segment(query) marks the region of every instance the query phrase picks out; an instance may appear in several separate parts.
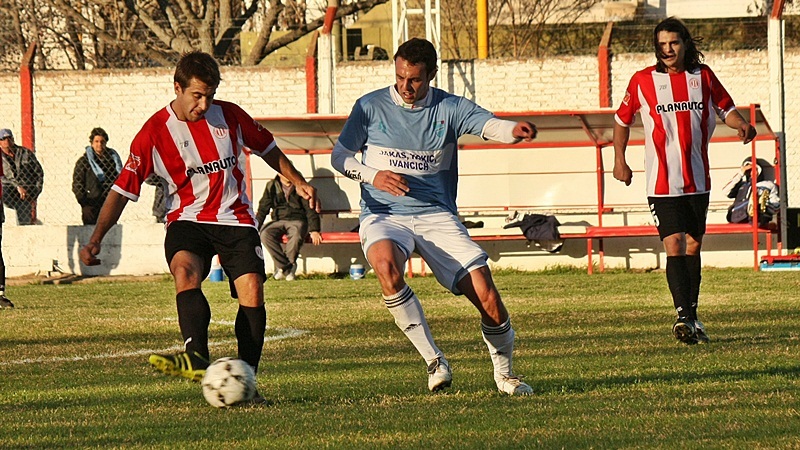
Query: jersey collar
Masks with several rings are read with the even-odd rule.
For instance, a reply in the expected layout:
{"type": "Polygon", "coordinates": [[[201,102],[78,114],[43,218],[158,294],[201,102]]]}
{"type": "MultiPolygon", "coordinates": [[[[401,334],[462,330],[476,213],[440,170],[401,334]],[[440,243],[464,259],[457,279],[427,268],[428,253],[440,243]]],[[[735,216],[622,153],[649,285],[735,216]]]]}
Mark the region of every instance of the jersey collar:
{"type": "Polygon", "coordinates": [[[413,104],[409,104],[405,103],[400,95],[397,91],[394,85],[389,87],[391,97],[394,103],[399,106],[405,109],[417,109],[426,107],[430,105],[431,101],[433,88],[429,87],[428,91],[425,97],[419,100],[413,104]]]}

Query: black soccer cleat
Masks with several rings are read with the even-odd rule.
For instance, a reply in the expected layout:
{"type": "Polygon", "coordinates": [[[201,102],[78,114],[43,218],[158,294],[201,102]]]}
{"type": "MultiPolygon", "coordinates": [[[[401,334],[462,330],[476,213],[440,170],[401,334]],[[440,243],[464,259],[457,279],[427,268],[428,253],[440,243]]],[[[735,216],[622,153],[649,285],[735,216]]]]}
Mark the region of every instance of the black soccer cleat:
{"type": "Polygon", "coordinates": [[[696,329],[694,325],[694,321],[686,317],[679,317],[674,324],[672,328],[673,334],[676,339],[688,345],[697,344],[696,329]]]}
{"type": "Polygon", "coordinates": [[[0,295],[0,309],[6,309],[4,308],[12,309],[15,307],[13,303],[4,295],[0,295]]]}

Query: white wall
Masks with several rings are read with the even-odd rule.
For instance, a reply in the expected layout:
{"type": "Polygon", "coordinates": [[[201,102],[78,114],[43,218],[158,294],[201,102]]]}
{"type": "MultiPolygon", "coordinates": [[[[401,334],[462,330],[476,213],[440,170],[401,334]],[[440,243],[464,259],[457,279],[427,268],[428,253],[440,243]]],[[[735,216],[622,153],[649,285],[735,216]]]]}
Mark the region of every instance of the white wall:
{"type": "MultiPolygon", "coordinates": [[[[76,224],[80,223],[79,209],[70,191],[72,167],[88,141],[89,130],[97,125],[105,128],[111,137],[109,143],[125,157],[132,138],[150,115],[174,98],[171,69],[103,70],[87,72],[54,71],[34,73],[36,151],[45,169],[45,184],[39,208],[43,226],[17,227],[11,217],[4,226],[3,251],[10,276],[50,269],[52,259],[75,260],[77,248],[68,246],[69,240],[86,236],[76,224]]],[[[538,60],[493,60],[444,63],[443,87],[496,111],[597,110],[599,95],[596,56],[579,57],[554,57],[538,60]]],[[[304,68],[225,67],[217,98],[238,103],[255,117],[288,116],[306,113],[304,68]]],[[[161,226],[154,224],[150,214],[151,188],[143,188],[143,198],[136,204],[130,204],[122,219],[120,260],[117,266],[91,270],[75,266],[76,273],[102,270],[115,274],[164,272],[161,226]]],[[[766,112],[770,112],[767,53],[758,51],[706,52],[706,60],[739,104],[760,103],[766,112]]],[[[793,118],[800,116],[800,53],[790,49],[785,56],[787,119],[786,123],[789,205],[800,205],[800,126],[793,118]]],[[[392,66],[387,61],[340,63],[337,68],[335,113],[348,114],[355,99],[369,91],[387,86],[393,82],[392,66]]],[[[585,244],[570,242],[571,250],[559,256],[545,255],[518,242],[488,245],[494,264],[526,268],[565,263],[585,265],[585,244]]],[[[364,258],[357,247],[328,246],[323,249],[308,248],[305,253],[311,256],[304,269],[326,271],[345,269],[351,258],[364,258]]],[[[614,55],[611,68],[612,102],[617,106],[632,73],[654,62],[650,54],[614,55]]],[[[20,115],[19,79],[16,74],[0,74],[0,108],[4,112],[1,127],[11,127],[19,137],[20,115]]],[[[295,157],[296,164],[308,175],[324,172],[329,178],[333,172],[326,157],[295,157]]],[[[740,237],[738,247],[727,245],[724,252],[743,252],[744,258],[718,257],[720,265],[750,265],[747,237],[740,237]]],[[[273,175],[260,161],[253,161],[255,202],[260,198],[265,180],[273,175]]],[[[337,185],[336,195],[357,196],[358,188],[350,180],[327,178],[325,186],[337,185]]],[[[536,160],[551,160],[571,164],[561,153],[538,151],[524,156],[526,164],[536,165],[536,160]]],[[[658,252],[629,256],[620,254],[620,264],[651,264],[658,252]]],[[[465,171],[482,171],[487,160],[471,156],[464,159],[465,171]]],[[[464,181],[461,197],[482,195],[480,187],[464,181]]],[[[342,223],[325,225],[346,228],[356,219],[350,217],[342,223]]],[[[732,161],[741,160],[739,147],[732,147],[732,161]]],[[[590,191],[594,186],[576,185],[578,191],[590,191]]],[[[518,186],[507,185],[509,191],[519,192],[518,186]]],[[[717,261],[711,255],[706,261],[717,261]]]]}
{"type": "Polygon", "coordinates": [[[756,16],[760,15],[762,8],[766,9],[768,1],[764,0],[640,0],[640,10],[651,16],[662,18],[676,16],[683,19],[722,18],[756,16]]]}

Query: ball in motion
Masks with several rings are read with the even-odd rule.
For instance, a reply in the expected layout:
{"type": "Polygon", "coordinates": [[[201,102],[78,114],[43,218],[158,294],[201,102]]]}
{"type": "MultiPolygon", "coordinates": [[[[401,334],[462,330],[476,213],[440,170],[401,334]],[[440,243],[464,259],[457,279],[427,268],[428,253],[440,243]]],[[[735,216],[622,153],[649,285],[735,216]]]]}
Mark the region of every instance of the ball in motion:
{"type": "Polygon", "coordinates": [[[255,372],[249,364],[242,360],[229,357],[225,357],[215,361],[207,368],[201,383],[204,397],[208,403],[217,408],[229,407],[253,399],[256,393],[256,381],[255,372]]]}

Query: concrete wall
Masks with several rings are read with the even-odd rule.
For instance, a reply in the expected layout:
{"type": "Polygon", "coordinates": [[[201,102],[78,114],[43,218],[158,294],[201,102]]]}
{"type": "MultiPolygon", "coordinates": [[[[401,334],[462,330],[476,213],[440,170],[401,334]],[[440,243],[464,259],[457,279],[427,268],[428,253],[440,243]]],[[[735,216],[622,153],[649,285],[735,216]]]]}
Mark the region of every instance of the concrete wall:
{"type": "MultiPolygon", "coordinates": [[[[36,152],[45,169],[45,184],[38,208],[42,226],[16,227],[12,210],[4,226],[3,251],[10,276],[50,269],[55,258],[63,267],[81,273],[141,274],[166,272],[162,248],[163,230],[149,215],[153,189],[143,188],[143,199],[125,209],[117,239],[108,242],[109,257],[120,261],[100,268],[84,268],[76,264],[77,244],[89,236],[80,224],[80,210],[70,190],[72,167],[88,142],[89,130],[102,125],[110,135],[109,145],[126,157],[129,144],[146,119],[174,98],[171,69],[78,72],[60,71],[34,73],[36,152]]],[[[599,93],[596,57],[551,57],[543,60],[502,60],[446,62],[442,70],[442,87],[474,100],[493,111],[598,110],[599,93]]],[[[217,98],[237,102],[255,117],[300,115],[306,112],[304,68],[224,67],[217,98]]],[[[706,59],[740,106],[758,102],[769,115],[768,55],[762,51],[706,52],[706,59]]],[[[390,61],[338,63],[335,79],[334,113],[347,114],[358,96],[393,83],[393,71],[390,61]]],[[[793,120],[800,111],[800,53],[790,50],[785,56],[787,121],[787,148],[789,205],[800,205],[800,126],[793,120]]],[[[585,264],[585,245],[570,242],[562,255],[550,255],[516,242],[486,245],[496,265],[535,269],[554,264],[585,264]]],[[[304,249],[307,258],[300,269],[324,271],[344,270],[353,258],[363,258],[358,247],[343,246],[304,249]]],[[[617,105],[633,72],[653,63],[652,54],[625,54],[612,57],[612,104],[617,105]]],[[[20,116],[19,80],[17,74],[0,74],[0,107],[4,111],[1,127],[10,127],[19,136],[20,116]]],[[[726,265],[751,265],[748,237],[709,239],[709,249],[715,240],[725,240],[724,253],[706,258],[705,262],[726,265]]],[[[652,248],[643,253],[619,251],[619,260],[610,259],[611,265],[658,265],[658,240],[645,242],[641,248],[652,248]]],[[[308,176],[334,176],[324,158],[297,158],[296,163],[308,176]]],[[[254,161],[254,189],[256,203],[271,172],[259,161],[254,161]]],[[[740,161],[748,149],[731,147],[731,162],[740,161]]],[[[547,154],[536,159],[570,163],[563,155],[547,154]]],[[[462,171],[479,172],[485,163],[478,158],[462,171]]],[[[349,226],[356,219],[348,217],[343,223],[326,223],[329,228],[349,226]]],[[[357,192],[357,186],[346,186],[344,190],[349,196],[357,192]]],[[[492,195],[471,188],[470,195],[492,195]]],[[[628,241],[608,245],[631,246],[628,241]]],[[[594,186],[574,186],[580,191],[594,186]]]]}

